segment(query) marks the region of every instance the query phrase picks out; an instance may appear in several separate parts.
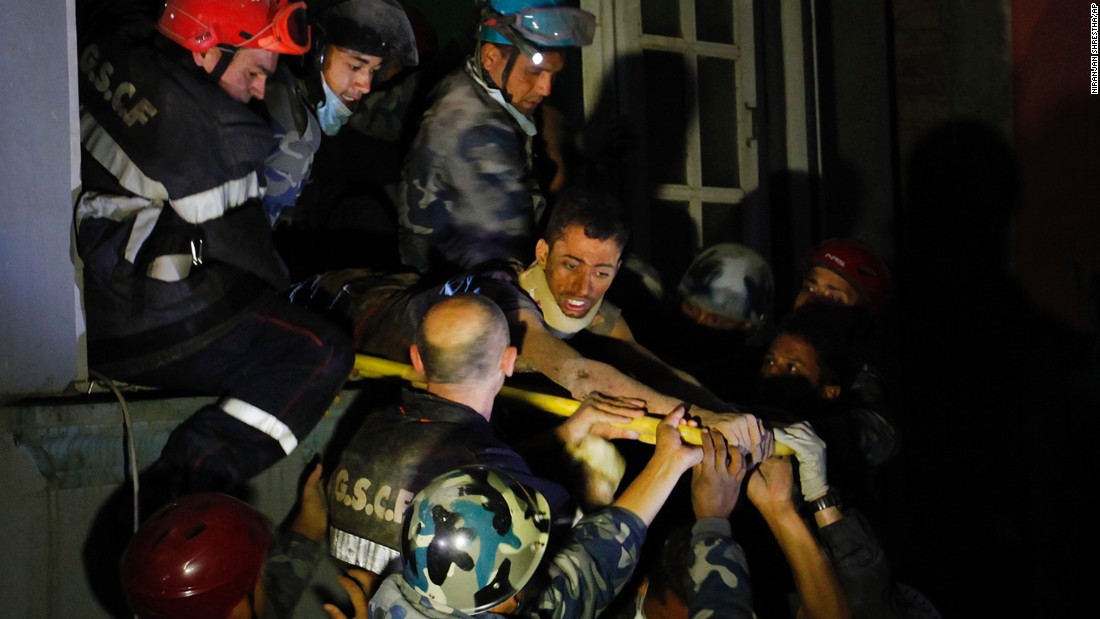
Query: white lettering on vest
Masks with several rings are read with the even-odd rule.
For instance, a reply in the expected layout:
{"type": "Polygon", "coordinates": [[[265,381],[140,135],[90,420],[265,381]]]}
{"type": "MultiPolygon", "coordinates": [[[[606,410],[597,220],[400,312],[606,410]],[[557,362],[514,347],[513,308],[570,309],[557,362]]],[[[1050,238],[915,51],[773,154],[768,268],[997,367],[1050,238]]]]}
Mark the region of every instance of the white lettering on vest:
{"type": "Polygon", "coordinates": [[[132,127],[136,123],[146,124],[157,113],[157,109],[146,98],[142,97],[135,102],[131,107],[127,107],[128,102],[133,101],[136,93],[136,87],[130,82],[123,82],[112,89],[111,84],[111,78],[115,70],[111,62],[105,62],[100,65],[99,50],[97,45],[89,45],[82,54],[79,65],[80,71],[85,74],[88,81],[95,89],[103,95],[105,101],[110,101],[113,109],[128,127],[132,127]]]}
{"type": "Polygon", "coordinates": [[[340,467],[332,478],[332,495],[336,503],[388,522],[401,522],[414,496],[412,492],[405,489],[398,489],[395,494],[393,487],[387,485],[380,486],[375,492],[371,493],[372,481],[366,478],[359,478],[351,482],[348,469],[340,467]],[[393,497],[393,505],[387,504],[393,497]],[[349,482],[352,486],[349,493],[349,482]]]}

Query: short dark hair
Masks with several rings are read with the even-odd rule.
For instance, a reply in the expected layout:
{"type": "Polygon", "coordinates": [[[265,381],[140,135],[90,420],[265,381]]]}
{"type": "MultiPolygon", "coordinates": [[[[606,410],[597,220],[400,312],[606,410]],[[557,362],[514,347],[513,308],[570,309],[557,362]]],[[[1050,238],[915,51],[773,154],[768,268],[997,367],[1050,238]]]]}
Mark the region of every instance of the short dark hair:
{"type": "Polygon", "coordinates": [[[586,236],[593,239],[602,240],[614,239],[621,249],[625,247],[629,239],[626,210],[618,199],[607,191],[585,187],[572,187],[562,192],[552,210],[543,235],[548,244],[553,248],[554,243],[562,237],[566,228],[574,225],[582,227],[586,236]]]}
{"type": "Polygon", "coordinates": [[[416,331],[415,341],[425,368],[426,378],[432,383],[459,384],[479,381],[491,377],[499,366],[501,352],[509,343],[509,334],[506,318],[498,306],[491,300],[481,295],[470,293],[461,293],[441,300],[433,305],[425,314],[416,331]],[[426,326],[434,312],[446,307],[460,304],[475,307],[475,317],[462,326],[471,328],[466,337],[460,342],[444,345],[429,336],[426,326]]]}
{"type": "Polygon", "coordinates": [[[846,388],[852,383],[859,369],[859,364],[865,355],[871,324],[869,310],[860,306],[852,307],[823,302],[810,302],[796,309],[783,320],[778,329],[778,334],[787,334],[800,338],[814,348],[821,373],[821,384],[826,385],[839,385],[846,388]]]}

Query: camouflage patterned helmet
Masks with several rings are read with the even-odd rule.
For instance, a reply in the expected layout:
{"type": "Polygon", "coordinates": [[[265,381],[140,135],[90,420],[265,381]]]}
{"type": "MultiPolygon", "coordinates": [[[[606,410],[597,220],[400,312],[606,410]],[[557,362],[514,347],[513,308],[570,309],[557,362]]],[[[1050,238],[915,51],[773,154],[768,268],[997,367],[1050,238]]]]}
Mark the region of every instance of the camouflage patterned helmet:
{"type": "Polygon", "coordinates": [[[503,471],[482,465],[469,465],[439,476],[415,496],[404,520],[402,542],[405,582],[428,600],[433,608],[446,612],[455,610],[470,614],[490,609],[511,598],[531,579],[545,552],[549,536],[550,516],[547,500],[535,490],[526,488],[503,471]]]}
{"type": "Polygon", "coordinates": [[[772,271],[765,259],[753,250],[743,245],[731,243],[723,243],[711,247],[703,251],[694,259],[679,283],[678,292],[682,300],[690,302],[708,312],[733,320],[758,326],[770,318],[772,309],[774,286],[772,271]]]}

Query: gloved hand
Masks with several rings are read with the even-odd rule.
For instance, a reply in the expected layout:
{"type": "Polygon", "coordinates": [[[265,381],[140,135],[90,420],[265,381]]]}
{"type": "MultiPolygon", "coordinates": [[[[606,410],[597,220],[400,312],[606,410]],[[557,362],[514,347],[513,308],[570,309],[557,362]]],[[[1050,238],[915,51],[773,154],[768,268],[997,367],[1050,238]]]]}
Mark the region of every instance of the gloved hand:
{"type": "Polygon", "coordinates": [[[788,446],[795,452],[795,456],[799,463],[799,472],[802,497],[808,502],[823,496],[829,489],[826,472],[826,443],[817,436],[809,422],[804,421],[774,429],[775,440],[788,446]]]}

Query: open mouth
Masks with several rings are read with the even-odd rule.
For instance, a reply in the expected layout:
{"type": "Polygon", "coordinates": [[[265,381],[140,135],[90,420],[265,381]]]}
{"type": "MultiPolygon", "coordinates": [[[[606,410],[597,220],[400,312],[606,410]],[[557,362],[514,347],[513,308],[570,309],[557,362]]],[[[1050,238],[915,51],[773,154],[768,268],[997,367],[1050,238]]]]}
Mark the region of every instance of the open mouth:
{"type": "Polygon", "coordinates": [[[567,314],[582,315],[588,311],[590,307],[590,303],[585,299],[568,298],[564,300],[564,305],[563,309],[567,314]]]}

